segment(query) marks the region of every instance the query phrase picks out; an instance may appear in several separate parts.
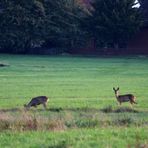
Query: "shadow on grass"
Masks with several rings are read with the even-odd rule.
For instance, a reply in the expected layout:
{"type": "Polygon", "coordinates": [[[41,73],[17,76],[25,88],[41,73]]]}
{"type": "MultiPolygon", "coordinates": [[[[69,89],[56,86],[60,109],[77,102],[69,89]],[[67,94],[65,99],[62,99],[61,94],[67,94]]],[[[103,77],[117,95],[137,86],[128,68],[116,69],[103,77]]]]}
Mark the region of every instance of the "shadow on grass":
{"type": "Polygon", "coordinates": [[[9,109],[0,109],[0,112],[18,112],[22,110],[19,108],[11,108],[9,109]]]}
{"type": "Polygon", "coordinates": [[[116,113],[125,112],[138,113],[139,113],[139,111],[131,108],[126,107],[123,107],[119,108],[113,111],[116,113]]]}
{"type": "Polygon", "coordinates": [[[115,109],[112,108],[112,106],[108,106],[100,110],[105,113],[122,113],[126,112],[133,113],[139,113],[139,111],[132,108],[126,107],[122,107],[115,109]]]}
{"type": "Polygon", "coordinates": [[[47,110],[39,108],[40,109],[35,108],[31,108],[28,110],[27,110],[24,108],[16,108],[4,109],[0,109],[0,112],[19,112],[23,110],[25,111],[29,111],[29,110],[33,111],[37,111],[41,112],[43,111],[58,112],[65,111],[80,112],[98,112],[100,111],[106,113],[123,113],[121,112],[125,113],[123,112],[135,113],[139,113],[139,111],[128,107],[122,107],[115,109],[112,108],[112,106],[108,106],[101,109],[91,108],[86,107],[82,108],[59,108],[61,107],[57,108],[48,108],[47,110]]]}
{"type": "Polygon", "coordinates": [[[84,107],[82,108],[65,108],[64,110],[69,111],[80,112],[78,111],[85,112],[98,112],[99,110],[100,109],[92,108],[84,107]]]}
{"type": "MultiPolygon", "coordinates": [[[[55,112],[66,111],[79,112],[98,112],[99,110],[100,109],[90,108],[85,107],[83,108],[50,108],[46,110],[48,111],[55,112]]],[[[44,111],[44,109],[36,109],[39,111],[44,111]]]]}
{"type": "Polygon", "coordinates": [[[8,112],[14,112],[27,111],[40,111],[38,112],[47,111],[55,112],[59,112],[65,109],[60,108],[50,108],[46,110],[44,108],[42,109],[38,108],[40,109],[35,108],[31,108],[27,110],[28,109],[22,108],[11,108],[9,109],[0,109],[0,112],[5,112],[3,113],[8,112]]]}

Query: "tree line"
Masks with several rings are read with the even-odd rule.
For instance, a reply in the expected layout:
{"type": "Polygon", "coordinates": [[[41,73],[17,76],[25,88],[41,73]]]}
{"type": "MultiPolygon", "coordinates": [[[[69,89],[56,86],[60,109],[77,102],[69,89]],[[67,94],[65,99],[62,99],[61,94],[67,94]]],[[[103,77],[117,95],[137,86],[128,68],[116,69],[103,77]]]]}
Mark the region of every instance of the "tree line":
{"type": "Polygon", "coordinates": [[[33,49],[37,50],[40,49],[44,50],[49,49],[55,49],[62,50],[68,52],[73,49],[78,48],[85,47],[86,42],[90,40],[94,40],[96,48],[108,48],[110,47],[114,49],[125,47],[128,41],[139,29],[141,25],[141,14],[139,8],[134,7],[135,3],[135,0],[53,0],[0,0],[0,52],[11,53],[29,53],[33,49]]]}

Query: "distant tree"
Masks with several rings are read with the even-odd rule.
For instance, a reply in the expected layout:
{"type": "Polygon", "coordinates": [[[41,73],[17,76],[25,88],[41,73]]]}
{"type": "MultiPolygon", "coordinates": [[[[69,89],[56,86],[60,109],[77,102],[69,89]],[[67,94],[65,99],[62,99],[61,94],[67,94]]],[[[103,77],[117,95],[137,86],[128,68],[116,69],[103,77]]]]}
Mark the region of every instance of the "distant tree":
{"type": "Polygon", "coordinates": [[[92,15],[91,15],[87,18],[85,23],[86,25],[86,29],[89,30],[89,35],[95,39],[99,44],[99,46],[106,47],[120,48],[118,47],[124,45],[122,44],[126,44],[130,37],[138,30],[141,23],[141,19],[139,9],[132,6],[136,5],[135,4],[135,0],[95,0],[92,4],[94,11],[92,11],[92,15]]]}
{"type": "Polygon", "coordinates": [[[80,0],[26,0],[1,0],[0,7],[0,50],[5,52],[22,53],[26,53],[32,48],[37,46],[41,47],[42,46],[50,48],[51,47],[61,47],[59,48],[65,47],[70,49],[77,45],[79,46],[82,41],[82,37],[81,37],[83,33],[80,27],[80,24],[84,16],[89,13],[89,6],[85,4],[80,0]]]}
{"type": "Polygon", "coordinates": [[[145,22],[146,20],[148,25],[148,0],[139,0],[140,5],[140,9],[142,12],[142,14],[145,22]]]}
{"type": "Polygon", "coordinates": [[[0,49],[4,51],[4,52],[19,53],[23,53],[27,52],[28,49],[34,46],[36,46],[42,42],[42,34],[44,27],[43,28],[44,22],[44,14],[45,16],[44,8],[41,2],[37,0],[6,0],[1,0],[1,4],[0,6],[2,11],[0,13],[0,49]]]}
{"type": "Polygon", "coordinates": [[[72,48],[81,42],[82,38],[81,36],[82,32],[80,26],[80,24],[83,18],[83,15],[89,11],[86,12],[86,8],[84,12],[84,8],[78,0],[53,0],[55,1],[50,0],[46,0],[44,4],[45,5],[46,17],[46,34],[47,32],[46,39],[44,45],[49,47],[51,46],[55,47],[56,46],[61,47],[72,48]]]}

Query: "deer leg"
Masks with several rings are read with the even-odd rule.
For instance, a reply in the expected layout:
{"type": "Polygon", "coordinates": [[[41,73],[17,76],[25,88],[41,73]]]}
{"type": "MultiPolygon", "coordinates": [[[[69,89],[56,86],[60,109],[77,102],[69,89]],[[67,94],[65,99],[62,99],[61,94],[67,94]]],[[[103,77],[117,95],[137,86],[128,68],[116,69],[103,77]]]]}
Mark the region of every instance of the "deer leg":
{"type": "Polygon", "coordinates": [[[46,104],[47,103],[43,103],[43,107],[46,109],[47,109],[46,104]]]}
{"type": "Polygon", "coordinates": [[[133,107],[133,102],[130,101],[130,105],[132,109],[133,107]]]}
{"type": "Polygon", "coordinates": [[[28,110],[32,107],[29,105],[27,105],[26,108],[28,110]]]}

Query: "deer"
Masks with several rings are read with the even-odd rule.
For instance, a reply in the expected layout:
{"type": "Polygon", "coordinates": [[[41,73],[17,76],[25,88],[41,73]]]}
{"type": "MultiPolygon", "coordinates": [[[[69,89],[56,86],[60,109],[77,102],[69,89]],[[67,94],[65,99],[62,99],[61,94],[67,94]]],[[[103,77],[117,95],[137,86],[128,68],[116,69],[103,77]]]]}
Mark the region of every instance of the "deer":
{"type": "Polygon", "coordinates": [[[40,96],[32,98],[30,102],[26,105],[25,103],[24,106],[26,109],[30,109],[30,107],[38,107],[36,106],[42,104],[45,109],[47,109],[46,105],[48,101],[48,97],[44,96],[40,96]]]}
{"type": "Polygon", "coordinates": [[[115,93],[116,98],[120,105],[122,104],[120,103],[126,102],[130,102],[131,104],[132,105],[134,104],[132,103],[137,104],[137,102],[135,102],[136,97],[132,94],[119,95],[119,86],[116,90],[113,86],[113,89],[115,93]]]}

